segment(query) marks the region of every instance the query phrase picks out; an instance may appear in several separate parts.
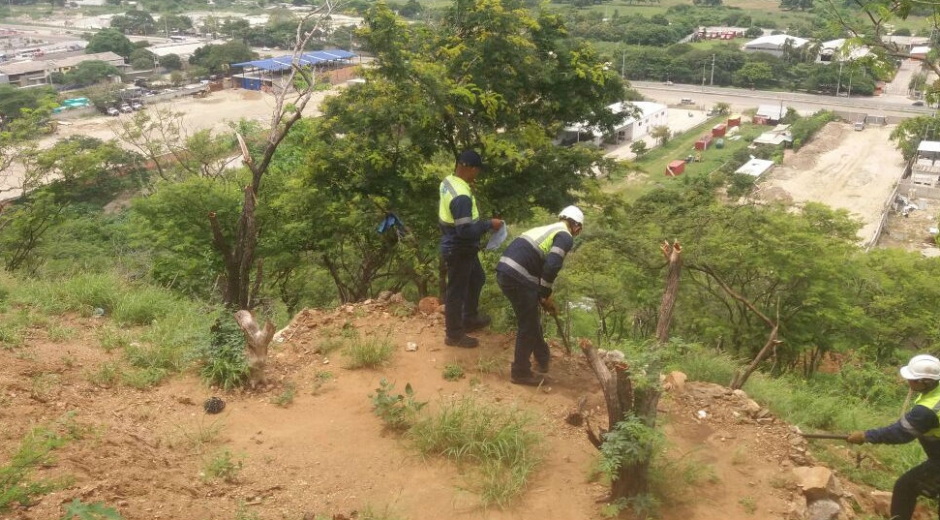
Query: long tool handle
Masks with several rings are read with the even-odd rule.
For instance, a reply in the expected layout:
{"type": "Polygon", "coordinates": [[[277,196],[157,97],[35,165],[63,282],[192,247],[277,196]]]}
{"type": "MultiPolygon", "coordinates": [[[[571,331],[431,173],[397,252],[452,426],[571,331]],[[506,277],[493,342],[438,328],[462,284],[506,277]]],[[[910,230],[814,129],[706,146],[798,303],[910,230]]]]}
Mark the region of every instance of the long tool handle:
{"type": "Polygon", "coordinates": [[[555,321],[557,329],[562,338],[567,354],[571,355],[572,351],[567,334],[560,317],[557,313],[552,315],[555,321]]]}
{"type": "Polygon", "coordinates": [[[802,436],[809,439],[826,439],[847,440],[848,436],[847,434],[821,434],[803,433],[802,436]]]}

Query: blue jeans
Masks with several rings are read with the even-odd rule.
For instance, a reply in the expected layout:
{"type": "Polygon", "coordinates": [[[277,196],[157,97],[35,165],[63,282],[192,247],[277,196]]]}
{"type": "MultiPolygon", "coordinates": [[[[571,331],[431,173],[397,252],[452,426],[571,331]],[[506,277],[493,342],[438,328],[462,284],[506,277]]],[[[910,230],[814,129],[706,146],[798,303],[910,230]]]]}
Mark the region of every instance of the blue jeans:
{"type": "Polygon", "coordinates": [[[540,318],[540,310],[538,288],[529,286],[508,275],[497,271],[497,283],[505,296],[510,301],[517,320],[517,332],[514,358],[511,369],[512,374],[518,376],[524,376],[532,373],[530,359],[533,354],[538,362],[546,366],[550,358],[549,348],[544,339],[540,318]]]}
{"type": "Polygon", "coordinates": [[[485,275],[477,252],[470,253],[450,252],[443,255],[447,270],[447,286],[445,300],[445,319],[446,333],[448,337],[457,339],[464,335],[464,323],[477,318],[480,295],[485,281],[485,275]]]}

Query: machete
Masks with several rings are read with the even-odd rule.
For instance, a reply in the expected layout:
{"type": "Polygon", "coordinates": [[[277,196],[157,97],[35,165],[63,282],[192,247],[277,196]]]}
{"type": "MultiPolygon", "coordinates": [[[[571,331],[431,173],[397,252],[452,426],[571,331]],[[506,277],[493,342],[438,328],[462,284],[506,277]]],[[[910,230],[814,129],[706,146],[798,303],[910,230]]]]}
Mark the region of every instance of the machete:
{"type": "Polygon", "coordinates": [[[810,439],[825,439],[848,440],[848,434],[829,434],[819,433],[815,434],[811,433],[801,433],[802,437],[810,439]]]}

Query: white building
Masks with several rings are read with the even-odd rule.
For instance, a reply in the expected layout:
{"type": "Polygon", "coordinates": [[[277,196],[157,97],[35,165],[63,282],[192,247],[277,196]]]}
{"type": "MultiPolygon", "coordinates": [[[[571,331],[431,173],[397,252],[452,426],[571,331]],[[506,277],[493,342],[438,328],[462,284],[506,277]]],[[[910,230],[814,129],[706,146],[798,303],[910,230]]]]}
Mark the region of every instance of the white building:
{"type": "Polygon", "coordinates": [[[651,128],[657,126],[666,126],[668,122],[666,106],[657,103],[638,101],[612,104],[607,107],[615,114],[621,114],[630,110],[635,106],[639,113],[637,117],[627,116],[618,124],[614,125],[614,134],[605,136],[598,127],[590,127],[585,123],[579,123],[565,127],[559,140],[561,144],[571,144],[590,141],[599,146],[605,142],[617,143],[634,141],[648,134],[651,128]]]}
{"type": "Polygon", "coordinates": [[[752,157],[750,160],[734,172],[737,174],[745,174],[757,178],[770,170],[774,166],[774,162],[770,160],[765,160],[752,157]]]}
{"type": "Polygon", "coordinates": [[[779,57],[783,55],[783,49],[789,40],[792,49],[798,49],[807,44],[809,40],[785,34],[779,34],[777,35],[763,36],[750,41],[744,44],[743,49],[746,52],[765,52],[779,57]]]}
{"type": "Polygon", "coordinates": [[[870,52],[866,46],[855,43],[846,43],[846,39],[837,39],[821,43],[817,62],[838,62],[853,61],[868,55],[870,52]]]}
{"type": "Polygon", "coordinates": [[[911,181],[916,185],[928,186],[933,187],[940,185],[940,142],[934,141],[923,141],[918,145],[917,155],[912,165],[911,176],[911,181]]]}

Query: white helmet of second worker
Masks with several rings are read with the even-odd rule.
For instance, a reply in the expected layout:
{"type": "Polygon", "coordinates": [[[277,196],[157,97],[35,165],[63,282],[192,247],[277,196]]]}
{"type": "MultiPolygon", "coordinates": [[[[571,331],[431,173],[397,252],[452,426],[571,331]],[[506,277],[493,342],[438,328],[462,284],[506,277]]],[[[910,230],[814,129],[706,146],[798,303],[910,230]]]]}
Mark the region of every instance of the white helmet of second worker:
{"type": "Polygon", "coordinates": [[[922,354],[913,357],[908,364],[900,369],[900,373],[903,378],[907,380],[918,380],[923,379],[940,380],[940,360],[933,356],[922,354]]]}
{"type": "Polygon", "coordinates": [[[578,224],[583,226],[584,220],[584,216],[582,211],[577,207],[572,205],[564,208],[559,214],[559,218],[566,219],[570,219],[578,224]]]}

